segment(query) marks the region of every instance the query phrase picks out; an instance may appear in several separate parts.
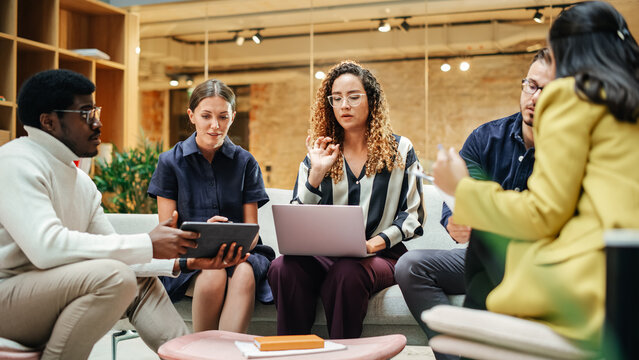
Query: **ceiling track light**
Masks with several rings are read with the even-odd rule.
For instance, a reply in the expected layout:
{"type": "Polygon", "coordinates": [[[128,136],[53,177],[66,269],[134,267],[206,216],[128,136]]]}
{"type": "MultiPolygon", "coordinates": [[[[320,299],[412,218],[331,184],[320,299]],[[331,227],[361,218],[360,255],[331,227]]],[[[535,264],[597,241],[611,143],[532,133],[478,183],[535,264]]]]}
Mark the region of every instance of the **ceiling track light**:
{"type": "Polygon", "coordinates": [[[447,72],[451,70],[451,66],[446,59],[443,64],[442,64],[440,68],[442,72],[447,72]]]}
{"type": "Polygon", "coordinates": [[[403,17],[396,17],[396,19],[403,19],[399,26],[399,29],[405,32],[407,32],[409,31],[411,26],[407,21],[408,18],[412,18],[410,16],[407,16],[403,17]]]}
{"type": "Polygon", "coordinates": [[[242,46],[245,40],[246,39],[242,36],[240,34],[241,31],[236,31],[234,37],[233,36],[233,41],[235,42],[237,46],[242,46]]]}
{"type": "Polygon", "coordinates": [[[259,29],[253,29],[251,30],[256,30],[256,33],[252,36],[252,40],[257,44],[259,44],[263,41],[263,37],[260,33],[261,30],[264,30],[261,28],[257,28],[259,29]]]}
{"type": "Polygon", "coordinates": [[[541,12],[545,7],[541,6],[543,7],[527,7],[526,10],[535,10],[535,12],[533,16],[533,21],[537,23],[543,23],[544,21],[544,16],[542,12],[541,12]]]}
{"type": "Polygon", "coordinates": [[[383,32],[388,32],[392,29],[391,28],[390,24],[387,19],[379,19],[378,31],[383,32]]]}

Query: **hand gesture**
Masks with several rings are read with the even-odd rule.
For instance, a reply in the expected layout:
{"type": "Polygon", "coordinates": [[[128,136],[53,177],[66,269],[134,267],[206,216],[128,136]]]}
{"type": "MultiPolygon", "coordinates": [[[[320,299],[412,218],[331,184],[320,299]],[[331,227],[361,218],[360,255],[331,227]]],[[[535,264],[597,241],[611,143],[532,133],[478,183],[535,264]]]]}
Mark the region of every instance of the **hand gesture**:
{"type": "Polygon", "coordinates": [[[327,137],[320,137],[313,143],[309,135],[306,140],[306,145],[311,164],[311,170],[308,178],[311,185],[315,187],[318,187],[325,175],[330,169],[338,157],[339,153],[340,153],[339,144],[331,144],[333,138],[327,137]]]}
{"type": "Polygon", "coordinates": [[[193,248],[197,247],[197,243],[192,239],[196,239],[200,236],[198,233],[187,231],[183,231],[176,228],[178,215],[177,211],[174,211],[171,217],[154,228],[149,234],[152,242],[153,252],[153,258],[164,259],[170,259],[179,257],[179,255],[186,253],[188,247],[193,248]]]}
{"type": "Polygon", "coordinates": [[[239,264],[247,260],[250,255],[248,252],[245,256],[241,256],[242,252],[242,246],[237,247],[237,252],[236,249],[236,243],[234,242],[230,245],[228,253],[224,257],[224,254],[227,244],[222,244],[217,254],[214,258],[187,258],[187,268],[194,270],[199,269],[221,269],[239,264]]]}
{"type": "Polygon", "coordinates": [[[454,196],[459,181],[463,178],[469,176],[465,161],[461,157],[452,147],[447,152],[444,148],[440,148],[437,155],[437,159],[433,166],[434,184],[447,194],[454,196]]]}
{"type": "Polygon", "coordinates": [[[458,243],[467,243],[470,239],[471,227],[457,224],[453,221],[453,217],[449,217],[448,222],[446,228],[452,238],[458,243]]]}

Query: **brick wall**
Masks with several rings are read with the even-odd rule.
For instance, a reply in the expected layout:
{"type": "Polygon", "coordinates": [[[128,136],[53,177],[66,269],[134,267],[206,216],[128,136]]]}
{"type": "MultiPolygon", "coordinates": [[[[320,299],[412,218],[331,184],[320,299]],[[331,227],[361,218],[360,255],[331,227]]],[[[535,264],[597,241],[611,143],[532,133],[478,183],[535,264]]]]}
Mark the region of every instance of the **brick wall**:
{"type": "MultiPolygon", "coordinates": [[[[428,129],[425,115],[424,60],[363,64],[371,69],[382,85],[389,103],[392,125],[395,133],[406,136],[413,142],[424,165],[428,166],[438,143],[459,148],[472,130],[482,123],[517,112],[520,92],[520,81],[526,74],[531,55],[476,57],[471,59],[471,69],[464,73],[457,69],[458,61],[451,61],[453,69],[447,73],[441,72],[439,68],[442,62],[438,60],[430,60],[428,129]]],[[[298,79],[266,84],[255,84],[251,86],[250,137],[250,150],[262,167],[266,184],[270,187],[292,188],[299,165],[305,154],[304,140],[307,135],[310,104],[308,82],[308,75],[301,73],[298,79]],[[268,164],[270,171],[265,171],[268,164]]],[[[314,88],[319,87],[319,81],[314,81],[314,88]]]]}
{"type": "MultiPolygon", "coordinates": [[[[425,114],[424,61],[401,61],[364,64],[372,70],[382,85],[389,102],[393,128],[396,133],[409,137],[413,142],[423,164],[428,167],[434,157],[437,143],[460,148],[470,131],[482,123],[517,112],[519,108],[520,81],[526,74],[532,55],[474,57],[470,59],[471,69],[465,73],[458,70],[459,60],[451,61],[453,69],[447,73],[440,72],[441,60],[430,60],[429,69],[428,118],[425,114]]],[[[265,183],[268,187],[289,188],[293,186],[298,167],[305,154],[304,140],[307,134],[310,102],[310,95],[308,70],[300,70],[298,76],[287,76],[285,80],[275,80],[269,83],[256,83],[251,85],[249,136],[250,150],[263,168],[265,183]]],[[[159,138],[162,106],[158,103],[165,100],[156,92],[142,92],[143,127],[150,138],[159,138]]],[[[638,0],[610,0],[612,4],[626,17],[631,32],[636,36],[639,32],[638,0]]],[[[319,87],[320,81],[314,81],[313,86],[314,91],[319,87]]]]}
{"type": "Polygon", "coordinates": [[[164,117],[165,103],[166,96],[165,95],[165,91],[144,91],[140,93],[141,114],[140,118],[142,128],[146,137],[151,141],[157,142],[162,141],[162,125],[164,117]]]}

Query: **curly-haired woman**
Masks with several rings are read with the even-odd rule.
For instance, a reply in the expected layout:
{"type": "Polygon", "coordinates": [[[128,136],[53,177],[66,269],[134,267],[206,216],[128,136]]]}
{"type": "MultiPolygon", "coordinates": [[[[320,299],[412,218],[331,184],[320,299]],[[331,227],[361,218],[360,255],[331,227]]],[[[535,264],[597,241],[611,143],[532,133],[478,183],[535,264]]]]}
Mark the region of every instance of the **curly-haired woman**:
{"type": "Polygon", "coordinates": [[[300,165],[292,201],[302,204],[360,205],[364,212],[368,253],[376,255],[363,258],[311,256],[282,256],[274,260],[268,273],[278,314],[278,334],[309,334],[313,324],[318,295],[323,301],[330,338],[352,338],[361,336],[363,321],[371,295],[394,284],[394,266],[397,260],[407,250],[402,241],[423,234],[422,223],[425,217],[421,182],[407,173],[412,169],[419,169],[420,165],[410,140],[392,133],[386,99],[380,85],[370,71],[351,61],[344,61],[333,67],[324,80],[316,95],[309,136],[306,140],[308,154],[300,165]]]}

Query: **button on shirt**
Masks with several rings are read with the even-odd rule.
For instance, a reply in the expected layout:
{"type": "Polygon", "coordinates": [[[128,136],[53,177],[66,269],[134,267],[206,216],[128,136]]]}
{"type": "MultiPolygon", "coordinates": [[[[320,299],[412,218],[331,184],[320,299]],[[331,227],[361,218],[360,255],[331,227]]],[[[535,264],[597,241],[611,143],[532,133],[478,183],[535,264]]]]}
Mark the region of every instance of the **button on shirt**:
{"type": "Polygon", "coordinates": [[[198,148],[195,139],[197,133],[193,133],[187,140],[178,143],[170,150],[160,155],[158,165],[149,185],[148,194],[154,198],[158,196],[171,199],[176,201],[179,215],[178,226],[184,221],[205,221],[216,215],[226,216],[232,222],[243,222],[243,204],[257,202],[259,208],[269,200],[265,189],[260,168],[257,162],[249,152],[234,144],[227,136],[222,146],[217,150],[211,163],[207,161],[198,148]]]}
{"type": "MultiPolygon", "coordinates": [[[[506,190],[522,191],[527,189],[527,181],[532,172],[534,163],[534,148],[526,149],[522,134],[522,117],[520,112],[507,117],[489,122],[480,126],[471,133],[462,147],[460,154],[467,164],[470,176],[476,179],[498,182],[506,190]]],[[[450,209],[444,204],[442,214],[441,224],[445,227],[451,214],[450,209]]]]}

